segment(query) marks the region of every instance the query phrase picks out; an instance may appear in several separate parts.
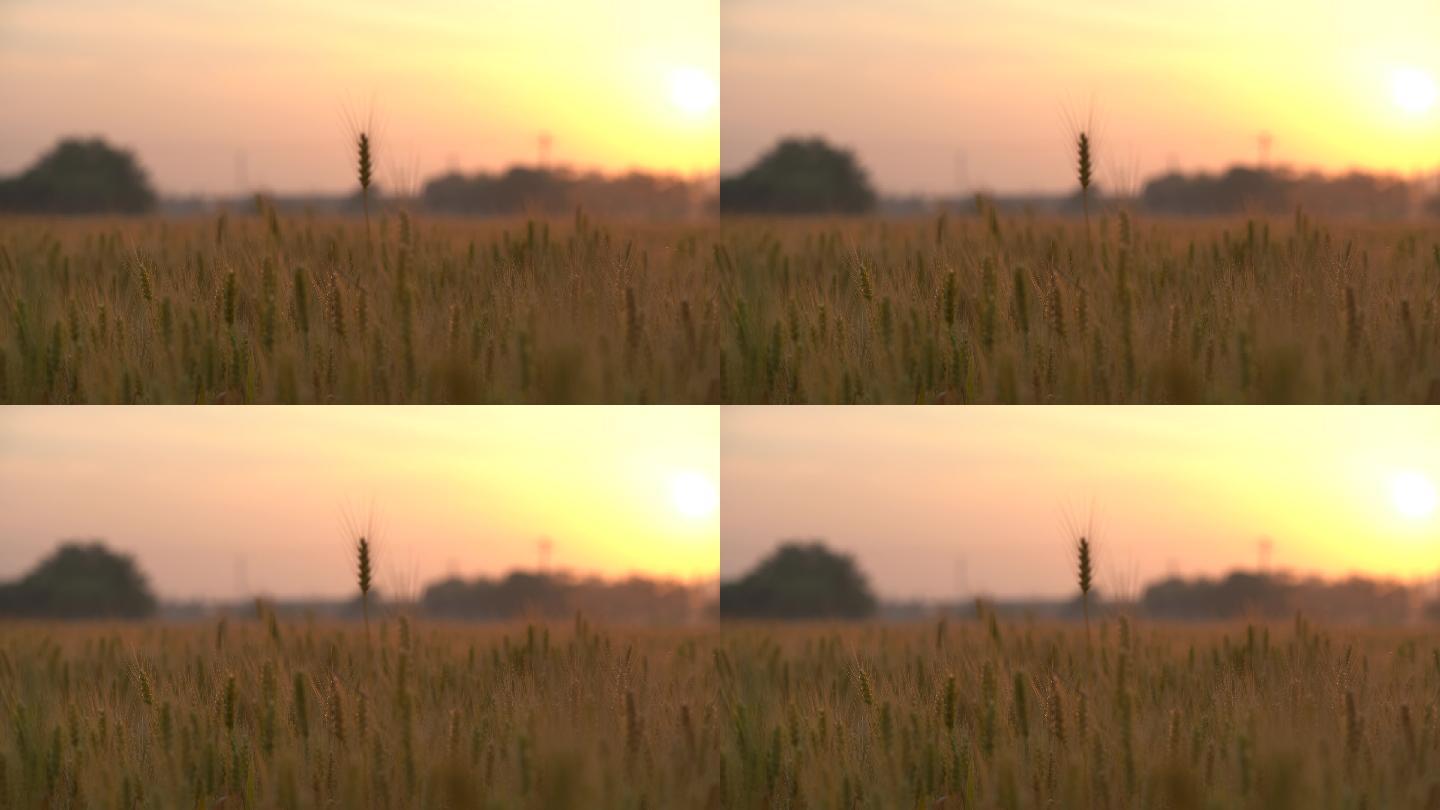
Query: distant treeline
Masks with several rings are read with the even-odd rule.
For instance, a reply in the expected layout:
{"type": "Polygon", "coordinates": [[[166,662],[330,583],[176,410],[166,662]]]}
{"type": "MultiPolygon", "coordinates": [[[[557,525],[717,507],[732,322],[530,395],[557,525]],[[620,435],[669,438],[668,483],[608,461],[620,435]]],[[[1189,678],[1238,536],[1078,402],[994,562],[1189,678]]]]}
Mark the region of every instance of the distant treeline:
{"type": "Polygon", "coordinates": [[[704,594],[698,589],[678,583],[633,576],[617,582],[608,582],[593,578],[578,578],[564,574],[549,574],[515,571],[500,579],[479,578],[468,580],[450,578],[431,585],[424,590],[419,606],[425,615],[437,618],[477,620],[499,620],[523,617],[562,618],[581,613],[588,617],[615,622],[655,624],[679,624],[698,620],[706,609],[704,594]]]}
{"type": "Polygon", "coordinates": [[[1352,172],[1339,177],[1326,177],[1317,173],[1297,174],[1287,169],[1260,169],[1238,166],[1218,175],[1202,173],[1191,175],[1171,173],[1151,180],[1144,185],[1140,201],[1144,210],[1156,213],[1192,215],[1220,215],[1244,213],[1288,214],[1299,208],[1311,214],[1330,217],[1358,217],[1374,219],[1401,219],[1412,215],[1416,195],[1410,184],[1397,177],[1352,172]]]}
{"type": "MultiPolygon", "coordinates": [[[[1408,218],[1418,213],[1440,217],[1440,195],[1422,201],[1424,188],[1398,177],[1357,172],[1331,177],[1312,172],[1300,174],[1288,168],[1235,166],[1219,174],[1165,174],[1146,181],[1136,200],[1093,186],[1093,198],[1136,204],[1141,210],[1158,214],[1187,215],[1292,214],[1298,207],[1313,215],[1387,220],[1408,218]]],[[[783,138],[749,168],[721,180],[720,203],[722,212],[740,214],[793,214],[868,213],[879,208],[891,214],[918,214],[931,209],[938,200],[912,197],[877,199],[862,165],[853,152],[833,146],[819,137],[799,138],[783,138]]],[[[1079,215],[1081,208],[1078,187],[1072,193],[1047,196],[1002,197],[991,201],[1004,210],[1030,209],[1039,213],[1079,215]]],[[[938,201],[946,207],[967,210],[969,198],[938,201]]]]}
{"type": "MultiPolygon", "coordinates": [[[[1314,620],[1374,624],[1398,624],[1420,619],[1440,621],[1440,600],[1425,589],[1396,581],[1355,576],[1332,581],[1289,574],[1235,571],[1219,579],[1171,577],[1148,585],[1134,601],[1107,600],[1103,594],[1092,593],[1092,601],[1103,611],[1122,610],[1152,619],[1202,621],[1247,618],[1284,619],[1299,613],[1314,620]]],[[[966,614],[973,610],[977,600],[945,604],[912,602],[876,604],[866,577],[852,557],[829,550],[821,540],[785,541],[744,576],[721,584],[720,612],[726,619],[857,619],[879,615],[890,620],[918,619],[937,612],[966,614]]],[[[996,615],[1078,621],[1082,615],[1078,593],[1071,598],[1004,601],[980,600],[996,615]]]]}
{"type": "MultiPolygon", "coordinates": [[[[694,216],[715,205],[713,186],[679,177],[634,171],[613,177],[563,168],[514,166],[500,173],[446,174],[425,182],[417,200],[403,200],[435,213],[489,216],[518,215],[569,215],[578,208],[615,217],[678,219],[694,216]]],[[[64,139],[19,176],[0,179],[0,211],[35,214],[142,214],[155,210],[159,201],[141,164],[130,152],[112,147],[99,138],[73,139],[64,139]]],[[[326,196],[279,197],[269,200],[281,211],[309,210],[326,213],[359,213],[358,187],[354,194],[326,196]]],[[[193,213],[214,205],[198,198],[165,200],[165,210],[177,213],[193,213]]],[[[248,208],[254,195],[223,202],[248,208]]]]}
{"type": "MultiPolygon", "coordinates": [[[[431,618],[467,620],[504,620],[524,618],[568,618],[580,613],[593,620],[642,624],[680,624],[698,621],[715,612],[714,591],[678,582],[634,576],[614,582],[568,574],[515,571],[499,579],[450,577],[427,586],[416,603],[374,600],[387,607],[413,609],[431,618]]],[[[14,583],[0,583],[0,617],[83,619],[96,618],[138,619],[153,616],[161,608],[132,557],[110,551],[100,540],[64,542],[31,572],[14,583]]],[[[277,615],[359,620],[361,613],[358,596],[339,600],[263,600],[277,615]]],[[[163,605],[163,616],[180,619],[198,618],[216,611],[217,606],[197,603],[163,605]]],[[[249,611],[254,603],[218,606],[220,611],[249,611]]]]}
{"type": "MultiPolygon", "coordinates": [[[[514,166],[497,173],[448,173],[426,181],[414,203],[429,212],[472,216],[567,215],[578,208],[616,217],[677,220],[718,209],[729,214],[864,214],[881,207],[890,213],[917,213],[928,206],[921,198],[879,200],[858,157],[817,137],[783,139],[746,170],[721,180],[717,199],[714,186],[680,177],[633,171],[616,177],[558,167],[514,166]]],[[[1334,177],[1279,168],[1236,166],[1218,174],[1173,172],[1148,180],[1133,203],[1146,212],[1177,215],[1291,214],[1298,208],[1317,216],[1395,220],[1421,213],[1440,217],[1440,196],[1426,196],[1422,188],[1399,177],[1353,172],[1334,177]]],[[[0,212],[43,214],[138,214],[153,211],[160,202],[139,162],[130,152],[112,147],[100,138],[65,138],[17,177],[0,178],[0,212]]],[[[303,209],[329,213],[358,213],[357,194],[272,199],[279,211],[303,209]]],[[[1078,194],[994,200],[1003,209],[1015,209],[1014,202],[1038,212],[1072,214],[1080,210],[1078,194]]],[[[214,205],[198,199],[164,201],[166,211],[193,212],[214,205]]],[[[1108,198],[1105,189],[1092,189],[1095,198],[1108,198]]],[[[254,196],[225,202],[245,204],[254,196]]]]}
{"type": "Polygon", "coordinates": [[[452,172],[424,183],[420,201],[425,209],[433,212],[470,215],[502,215],[518,213],[561,215],[574,212],[577,208],[617,216],[653,219],[683,218],[695,214],[702,205],[702,190],[697,184],[675,177],[633,172],[610,178],[596,173],[578,173],[565,169],[544,169],[516,166],[498,174],[480,173],[465,175],[452,172]]]}
{"type": "Polygon", "coordinates": [[[1353,576],[1337,581],[1324,581],[1317,578],[1298,578],[1286,573],[1263,573],[1235,571],[1220,579],[1199,578],[1192,580],[1169,578],[1145,588],[1139,607],[1144,616],[1166,619],[1208,620],[1247,617],[1279,619],[1300,613],[1316,620],[1376,624],[1402,623],[1416,618],[1417,608],[1428,618],[1440,618],[1440,602],[1424,603],[1415,589],[1398,582],[1353,576]]]}

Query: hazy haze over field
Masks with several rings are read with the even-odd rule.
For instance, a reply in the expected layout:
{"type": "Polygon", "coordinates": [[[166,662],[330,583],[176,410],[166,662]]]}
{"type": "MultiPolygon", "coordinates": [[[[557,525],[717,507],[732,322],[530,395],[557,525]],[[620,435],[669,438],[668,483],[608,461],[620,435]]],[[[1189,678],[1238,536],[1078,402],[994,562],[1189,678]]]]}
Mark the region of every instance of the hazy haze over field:
{"type": "Polygon", "coordinates": [[[0,581],[20,575],[64,538],[104,537],[112,548],[134,553],[160,596],[228,598],[259,592],[282,596],[345,594],[354,587],[341,515],[346,506],[362,515],[372,498],[379,518],[377,586],[389,592],[394,573],[415,577],[417,586],[448,573],[493,575],[537,565],[539,537],[553,537],[552,566],[613,577],[635,572],[668,577],[713,577],[718,565],[718,517],[713,506],[718,475],[718,412],[712,408],[497,407],[493,408],[362,407],[210,409],[184,406],[148,408],[11,407],[0,411],[0,581]]]}
{"type": "Polygon", "coordinates": [[[363,0],[287,3],[271,0],[239,4],[98,0],[59,3],[7,0],[0,8],[0,108],[7,112],[0,148],[0,174],[17,173],[62,136],[97,134],[136,151],[161,192],[231,193],[257,187],[283,192],[347,190],[354,182],[345,110],[364,116],[373,98],[378,132],[379,183],[387,187],[455,168],[471,170],[537,161],[539,133],[551,132],[553,162],[614,172],[633,168],[680,173],[713,172],[718,162],[718,107],[712,102],[719,65],[719,0],[673,4],[652,0],[495,0],[484,4],[425,0],[400,4],[363,0]]]}
{"type": "Polygon", "coordinates": [[[1100,161],[1099,183],[1113,186],[1122,174],[1152,174],[1172,166],[1192,171],[1257,160],[1261,131],[1273,134],[1272,161],[1336,171],[1351,167],[1400,172],[1435,169],[1440,123],[1435,97],[1440,6],[1425,0],[1380,0],[1368,3],[1220,0],[1061,2],[1057,0],[901,0],[889,4],[861,0],[726,0],[722,15],[722,170],[728,174],[744,167],[783,134],[820,134],[857,150],[881,191],[953,192],[966,188],[1067,191],[1074,181],[1065,109],[1082,116],[1094,98],[1100,161]]]}
{"type": "Polygon", "coordinates": [[[962,407],[727,407],[722,430],[722,578],[745,572],[780,539],[819,537],[855,555],[881,596],[949,598],[978,591],[1001,596],[1068,595],[1074,587],[1063,517],[1065,509],[1083,521],[1092,502],[1097,506],[1098,587],[1111,590],[1117,574],[1134,575],[1137,585],[1172,571],[1189,576],[1256,567],[1259,537],[1273,539],[1272,566],[1332,576],[1354,571],[1404,577],[1429,576],[1440,568],[1440,517],[1435,510],[1435,483],[1440,480],[1440,420],[1430,408],[1344,407],[1314,408],[962,407]]]}

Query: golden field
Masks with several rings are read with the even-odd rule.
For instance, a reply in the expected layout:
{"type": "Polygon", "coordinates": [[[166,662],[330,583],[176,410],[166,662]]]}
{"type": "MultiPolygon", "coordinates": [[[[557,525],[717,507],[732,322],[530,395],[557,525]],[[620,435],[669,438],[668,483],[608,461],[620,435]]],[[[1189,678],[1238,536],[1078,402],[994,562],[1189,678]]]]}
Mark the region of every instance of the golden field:
{"type": "Polygon", "coordinates": [[[1083,625],[996,621],[991,613],[984,621],[852,625],[732,626],[726,639],[734,673],[725,686],[725,706],[733,724],[721,752],[732,808],[1232,808],[1428,808],[1440,806],[1440,647],[1426,630],[1316,628],[1300,617],[1293,625],[1175,626],[1116,620],[1097,622],[1088,637],[1083,625]]]}
{"type": "Polygon", "coordinates": [[[165,624],[0,625],[0,807],[239,808],[605,808],[720,807],[720,764],[715,752],[728,721],[718,714],[713,631],[596,629],[579,618],[573,626],[445,626],[390,620],[371,628],[278,620],[165,624]]]}
{"type": "Polygon", "coordinates": [[[1326,224],[1299,213],[1291,220],[1157,220],[1120,211],[1083,220],[1001,214],[982,203],[983,215],[918,219],[738,220],[728,223],[719,254],[728,316],[721,350],[726,402],[805,403],[1440,403],[1440,231],[1420,225],[1326,224]]]}
{"type": "Polygon", "coordinates": [[[0,228],[0,401],[36,403],[591,403],[707,402],[718,394],[718,297],[706,267],[712,230],[689,225],[596,225],[580,214],[567,222],[423,220],[402,214],[375,218],[373,222],[281,215],[263,204],[258,215],[134,220],[6,220],[0,228]]]}

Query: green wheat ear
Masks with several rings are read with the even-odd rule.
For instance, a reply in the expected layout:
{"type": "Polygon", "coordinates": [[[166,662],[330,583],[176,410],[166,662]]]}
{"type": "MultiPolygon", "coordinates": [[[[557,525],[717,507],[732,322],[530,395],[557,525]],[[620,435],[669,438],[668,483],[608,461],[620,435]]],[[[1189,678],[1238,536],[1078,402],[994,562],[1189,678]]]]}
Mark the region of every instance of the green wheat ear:
{"type": "Polygon", "coordinates": [[[368,595],[371,589],[373,571],[370,541],[362,534],[356,542],[357,578],[361,595],[362,609],[368,637],[368,595]]]}
{"type": "Polygon", "coordinates": [[[370,139],[368,133],[362,132],[358,134],[358,166],[359,180],[362,190],[368,191],[371,184],[372,172],[372,163],[370,139]]]}
{"type": "Polygon", "coordinates": [[[369,190],[371,186],[373,172],[372,145],[369,133],[362,131],[357,136],[358,166],[358,177],[361,189],[363,209],[368,233],[369,223],[369,190]]]}
{"type": "Polygon", "coordinates": [[[1089,225],[1089,190],[1092,182],[1093,172],[1092,146],[1089,134],[1082,130],[1077,136],[1077,161],[1078,177],[1081,189],[1082,203],[1087,230],[1089,225]]]}
{"type": "Polygon", "coordinates": [[[1078,582],[1082,599],[1082,607],[1086,626],[1087,640],[1089,635],[1089,595],[1093,582],[1093,564],[1091,542],[1082,534],[1077,541],[1077,558],[1078,582]]]}

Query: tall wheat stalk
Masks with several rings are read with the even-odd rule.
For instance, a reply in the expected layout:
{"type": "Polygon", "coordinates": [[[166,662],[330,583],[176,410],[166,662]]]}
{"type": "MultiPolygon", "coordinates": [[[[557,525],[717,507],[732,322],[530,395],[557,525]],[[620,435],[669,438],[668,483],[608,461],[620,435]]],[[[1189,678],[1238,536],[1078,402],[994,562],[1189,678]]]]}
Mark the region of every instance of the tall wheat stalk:
{"type": "Polygon", "coordinates": [[[1088,646],[1090,637],[1090,594],[1093,589],[1095,568],[1094,529],[1093,507],[1083,526],[1067,512],[1064,517],[1066,536],[1071,539],[1078,585],[1088,646]]]}
{"type": "Polygon", "coordinates": [[[358,179],[361,187],[362,203],[367,233],[368,235],[370,222],[369,211],[370,188],[373,174],[372,144],[370,133],[362,130],[357,134],[357,149],[358,179]]]}
{"type": "Polygon", "coordinates": [[[375,125],[372,99],[371,108],[362,119],[352,110],[347,107],[345,111],[345,118],[352,140],[357,178],[360,188],[361,200],[366,229],[367,243],[370,235],[370,198],[375,166],[375,125]]]}
{"type": "Polygon", "coordinates": [[[362,613],[366,628],[367,638],[369,634],[369,595],[372,583],[372,563],[370,542],[368,538],[363,535],[356,540],[356,559],[358,586],[361,593],[362,613]]]}
{"type": "Polygon", "coordinates": [[[375,521],[373,507],[368,509],[363,524],[347,509],[343,514],[345,534],[351,548],[367,641],[370,637],[369,616],[369,604],[375,566],[374,561],[375,521]]]}
{"type": "Polygon", "coordinates": [[[1090,244],[1090,218],[1089,214],[1091,191],[1095,170],[1095,130],[1093,108],[1082,120],[1074,113],[1067,109],[1065,115],[1072,140],[1077,177],[1079,183],[1087,246],[1090,244]]]}

